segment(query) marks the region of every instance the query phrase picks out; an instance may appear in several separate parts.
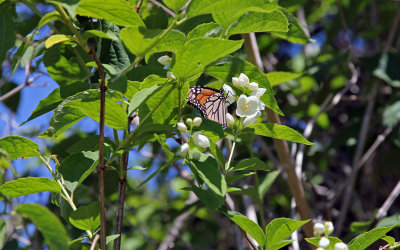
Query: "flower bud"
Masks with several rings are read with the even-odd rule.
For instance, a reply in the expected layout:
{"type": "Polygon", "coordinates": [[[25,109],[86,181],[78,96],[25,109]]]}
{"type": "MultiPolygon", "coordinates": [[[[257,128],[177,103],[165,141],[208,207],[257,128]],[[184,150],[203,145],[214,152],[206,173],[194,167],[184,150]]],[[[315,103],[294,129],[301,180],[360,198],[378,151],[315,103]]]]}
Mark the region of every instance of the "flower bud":
{"type": "Polygon", "coordinates": [[[248,85],[249,90],[253,91],[257,91],[258,89],[258,83],[252,82],[248,85]]]}
{"type": "Polygon", "coordinates": [[[183,143],[185,144],[181,145],[180,150],[181,155],[184,157],[186,157],[187,153],[188,153],[190,148],[189,147],[188,143],[183,143]]]}
{"type": "Polygon", "coordinates": [[[178,130],[181,132],[187,132],[187,128],[185,124],[182,122],[178,122],[177,125],[178,130]]]}
{"type": "Polygon", "coordinates": [[[334,250],[347,250],[349,249],[347,245],[345,243],[341,242],[337,243],[334,245],[334,250]]]}
{"type": "Polygon", "coordinates": [[[192,126],[193,124],[193,120],[191,118],[187,118],[186,120],[186,124],[189,126],[192,126]]]}
{"type": "Polygon", "coordinates": [[[168,71],[167,74],[167,79],[170,80],[176,79],[176,78],[172,72],[173,71],[168,71]]]}
{"type": "Polygon", "coordinates": [[[244,121],[243,122],[243,126],[245,127],[249,125],[257,123],[257,120],[255,115],[247,117],[246,117],[244,121]]]}
{"type": "Polygon", "coordinates": [[[233,127],[235,121],[234,120],[233,116],[229,113],[227,113],[226,116],[227,126],[232,127],[233,127]]]}
{"type": "Polygon", "coordinates": [[[334,226],[333,226],[332,222],[328,221],[326,221],[324,225],[325,229],[325,233],[326,235],[330,235],[334,230],[334,226]]]}
{"type": "Polygon", "coordinates": [[[200,117],[195,117],[193,120],[193,125],[196,126],[200,126],[202,122],[202,118],[200,117]]]}
{"type": "Polygon", "coordinates": [[[232,77],[232,81],[233,85],[238,87],[239,85],[240,87],[240,79],[237,77],[232,77]]]}
{"type": "Polygon", "coordinates": [[[323,224],[319,223],[315,223],[313,227],[314,232],[314,236],[318,237],[319,236],[324,233],[325,227],[323,224]]]}
{"type": "Polygon", "coordinates": [[[206,136],[202,135],[200,131],[199,132],[195,132],[193,135],[193,140],[195,144],[196,145],[203,148],[206,148],[210,146],[210,142],[208,138],[206,136]]]}
{"type": "Polygon", "coordinates": [[[318,242],[319,247],[326,248],[329,246],[330,242],[328,238],[324,237],[322,237],[319,242],[319,244],[318,242]]]}
{"type": "Polygon", "coordinates": [[[247,87],[249,84],[249,78],[243,73],[242,72],[239,76],[240,84],[242,87],[247,87]]]}
{"type": "Polygon", "coordinates": [[[157,61],[161,64],[164,65],[168,65],[170,64],[172,60],[168,55],[164,55],[164,56],[159,57],[157,61]]]}

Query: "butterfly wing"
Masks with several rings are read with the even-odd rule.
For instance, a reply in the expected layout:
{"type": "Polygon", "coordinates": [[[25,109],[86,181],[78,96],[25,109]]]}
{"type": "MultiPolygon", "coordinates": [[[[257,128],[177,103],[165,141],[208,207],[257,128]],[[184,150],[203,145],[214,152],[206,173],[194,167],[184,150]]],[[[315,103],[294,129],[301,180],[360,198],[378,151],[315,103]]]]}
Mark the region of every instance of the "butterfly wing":
{"type": "Polygon", "coordinates": [[[221,124],[224,130],[226,127],[226,109],[225,105],[226,99],[224,94],[223,89],[219,90],[207,87],[197,86],[190,87],[187,99],[190,104],[200,110],[201,114],[208,119],[212,120],[221,124]]]}

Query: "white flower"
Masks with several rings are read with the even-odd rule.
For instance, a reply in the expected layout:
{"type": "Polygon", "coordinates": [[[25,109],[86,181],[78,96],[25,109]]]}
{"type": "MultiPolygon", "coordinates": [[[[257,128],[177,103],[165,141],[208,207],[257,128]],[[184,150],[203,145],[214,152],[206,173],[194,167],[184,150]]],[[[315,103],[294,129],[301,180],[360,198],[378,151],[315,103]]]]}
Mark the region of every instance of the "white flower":
{"type": "Polygon", "coordinates": [[[315,250],[325,250],[325,248],[319,247],[315,250]]]}
{"type": "Polygon", "coordinates": [[[240,86],[245,87],[247,87],[249,84],[249,78],[243,73],[242,72],[239,76],[239,78],[240,86]]]}
{"type": "Polygon", "coordinates": [[[183,143],[185,144],[181,145],[180,150],[181,155],[184,157],[186,157],[186,156],[189,151],[189,147],[188,143],[183,143]]]}
{"type": "Polygon", "coordinates": [[[318,242],[319,247],[326,248],[329,246],[330,242],[328,238],[324,237],[322,237],[319,242],[319,244],[318,242]]]}
{"type": "Polygon", "coordinates": [[[178,122],[177,125],[178,130],[181,132],[187,132],[187,128],[185,124],[182,122],[178,122]]]}
{"type": "Polygon", "coordinates": [[[320,223],[315,223],[317,224],[314,224],[313,228],[314,232],[314,236],[318,237],[319,236],[324,233],[325,227],[324,225],[320,223]]]}
{"type": "Polygon", "coordinates": [[[193,120],[191,118],[187,118],[186,120],[186,124],[189,126],[192,126],[193,124],[193,120]]]}
{"type": "Polygon", "coordinates": [[[332,222],[328,221],[326,221],[324,225],[325,229],[325,231],[326,235],[330,235],[334,230],[334,226],[333,226],[332,222]]]}
{"type": "Polygon", "coordinates": [[[193,159],[197,161],[200,159],[201,155],[201,153],[197,151],[196,150],[193,154],[193,159]]]}
{"type": "Polygon", "coordinates": [[[234,97],[236,94],[234,90],[228,85],[224,84],[223,87],[224,90],[227,94],[226,98],[228,105],[232,104],[234,101],[234,97]]]}
{"type": "Polygon", "coordinates": [[[165,65],[169,65],[171,63],[172,59],[173,58],[171,58],[167,55],[166,55],[159,57],[157,60],[160,64],[165,65]]]}
{"type": "Polygon", "coordinates": [[[239,87],[240,85],[240,79],[237,77],[232,77],[232,81],[233,85],[239,87]]]}
{"type": "Polygon", "coordinates": [[[196,145],[203,148],[206,148],[210,146],[210,142],[208,138],[206,136],[202,135],[200,131],[193,133],[193,140],[196,145]]]}
{"type": "Polygon", "coordinates": [[[170,80],[176,79],[176,78],[172,72],[173,71],[168,71],[167,74],[167,79],[170,80]]]}
{"type": "Polygon", "coordinates": [[[253,115],[253,116],[246,117],[244,121],[243,122],[243,126],[245,126],[245,127],[249,125],[257,123],[256,116],[257,115],[253,115]]]}
{"type": "Polygon", "coordinates": [[[259,98],[261,98],[262,95],[266,92],[266,88],[258,88],[258,89],[252,92],[251,95],[251,96],[255,96],[259,98]]]}
{"type": "Polygon", "coordinates": [[[195,117],[193,120],[193,125],[196,126],[200,126],[202,122],[202,118],[200,117],[195,117]]]}
{"type": "Polygon", "coordinates": [[[348,246],[344,243],[342,242],[338,242],[340,243],[336,243],[334,246],[334,250],[348,250],[348,246]]]}
{"type": "Polygon", "coordinates": [[[233,127],[235,121],[234,120],[233,116],[229,113],[227,113],[226,116],[227,125],[230,127],[233,127]]]}
{"type": "Polygon", "coordinates": [[[262,95],[266,92],[266,88],[258,88],[257,90],[252,92],[251,96],[256,96],[259,100],[258,110],[264,110],[265,108],[265,104],[260,99],[262,95]]]}
{"type": "Polygon", "coordinates": [[[245,117],[253,115],[257,113],[257,111],[259,100],[257,97],[253,96],[247,97],[248,96],[241,94],[237,102],[237,108],[236,112],[238,116],[243,117],[245,117]]]}
{"type": "Polygon", "coordinates": [[[258,83],[252,82],[248,85],[249,90],[253,91],[257,91],[258,89],[258,83]]]}

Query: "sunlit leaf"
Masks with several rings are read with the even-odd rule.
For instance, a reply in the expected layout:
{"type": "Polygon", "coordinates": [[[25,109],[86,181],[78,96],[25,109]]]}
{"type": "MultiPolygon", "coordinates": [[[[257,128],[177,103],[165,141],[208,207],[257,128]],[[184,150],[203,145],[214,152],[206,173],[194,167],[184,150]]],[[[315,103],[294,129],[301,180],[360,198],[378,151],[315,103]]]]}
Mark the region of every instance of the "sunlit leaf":
{"type": "Polygon", "coordinates": [[[293,142],[300,143],[307,145],[311,145],[314,143],[312,143],[306,139],[299,133],[293,129],[283,125],[279,125],[274,123],[260,123],[258,124],[254,124],[247,126],[247,128],[252,129],[254,129],[255,134],[273,138],[285,140],[293,142]]]}
{"type": "Polygon", "coordinates": [[[20,157],[27,158],[34,157],[38,157],[40,156],[39,151],[40,150],[38,145],[34,142],[27,138],[19,136],[6,136],[8,137],[1,138],[0,141],[0,148],[8,153],[9,159],[10,161],[20,157]]]}
{"type": "Polygon", "coordinates": [[[51,179],[43,177],[27,177],[21,178],[15,180],[9,181],[0,186],[0,192],[4,195],[6,195],[11,197],[15,197],[47,191],[59,193],[61,189],[60,185],[55,181],[51,179]]]}

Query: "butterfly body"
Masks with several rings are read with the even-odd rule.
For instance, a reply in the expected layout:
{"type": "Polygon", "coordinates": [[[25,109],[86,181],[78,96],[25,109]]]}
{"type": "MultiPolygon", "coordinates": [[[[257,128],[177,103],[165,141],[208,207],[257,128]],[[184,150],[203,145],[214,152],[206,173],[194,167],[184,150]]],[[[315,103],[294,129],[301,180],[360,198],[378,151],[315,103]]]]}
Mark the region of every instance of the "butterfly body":
{"type": "Polygon", "coordinates": [[[219,90],[213,88],[200,86],[191,86],[187,97],[188,103],[198,109],[204,117],[210,120],[220,123],[224,129],[227,127],[226,122],[226,109],[225,102],[226,104],[226,99],[223,88],[219,90]]]}

